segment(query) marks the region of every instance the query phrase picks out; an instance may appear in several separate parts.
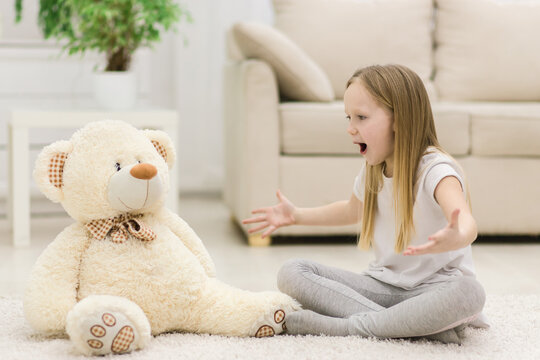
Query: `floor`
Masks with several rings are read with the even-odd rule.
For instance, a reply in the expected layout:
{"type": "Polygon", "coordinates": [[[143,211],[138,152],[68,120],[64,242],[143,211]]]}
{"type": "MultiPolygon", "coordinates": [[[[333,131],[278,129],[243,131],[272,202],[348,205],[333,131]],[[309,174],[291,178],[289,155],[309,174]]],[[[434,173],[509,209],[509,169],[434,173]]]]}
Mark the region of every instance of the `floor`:
{"type": "MultiPolygon", "coordinates": [[[[232,223],[227,209],[218,194],[191,194],[182,196],[179,213],[189,223],[206,245],[215,262],[219,278],[229,284],[253,291],[271,290],[276,289],[276,274],[281,264],[289,258],[300,257],[311,259],[332,266],[337,266],[354,271],[360,271],[366,267],[372,257],[372,253],[359,251],[353,243],[333,243],[329,238],[325,243],[311,242],[288,244],[286,239],[281,239],[280,243],[266,248],[249,247],[240,229],[232,223]]],[[[538,261],[540,257],[540,242],[516,243],[509,237],[506,242],[489,243],[478,241],[472,245],[478,280],[483,284],[488,294],[540,294],[540,267],[538,261]]],[[[43,250],[63,228],[71,223],[71,219],[62,213],[62,209],[47,202],[32,204],[32,211],[37,214],[32,218],[31,238],[31,246],[26,248],[13,248],[8,223],[5,217],[0,219],[0,295],[21,296],[32,266],[36,259],[43,250]]]]}

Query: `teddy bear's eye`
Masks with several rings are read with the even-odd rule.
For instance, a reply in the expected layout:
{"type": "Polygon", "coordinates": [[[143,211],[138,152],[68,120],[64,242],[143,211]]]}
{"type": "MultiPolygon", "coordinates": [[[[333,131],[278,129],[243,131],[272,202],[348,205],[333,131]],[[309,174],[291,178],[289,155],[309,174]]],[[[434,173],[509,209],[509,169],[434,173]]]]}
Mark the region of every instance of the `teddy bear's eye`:
{"type": "Polygon", "coordinates": [[[115,165],[116,170],[119,171],[121,170],[121,167],[119,163],[117,162],[115,165]]]}

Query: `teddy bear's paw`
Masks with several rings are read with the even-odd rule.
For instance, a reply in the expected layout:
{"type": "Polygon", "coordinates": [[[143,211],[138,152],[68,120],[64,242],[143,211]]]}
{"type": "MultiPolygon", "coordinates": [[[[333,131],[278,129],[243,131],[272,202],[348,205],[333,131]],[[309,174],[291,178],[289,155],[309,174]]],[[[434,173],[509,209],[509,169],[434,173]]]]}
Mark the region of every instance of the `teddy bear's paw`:
{"type": "Polygon", "coordinates": [[[119,313],[115,314],[108,312],[106,313],[98,314],[85,322],[87,331],[82,335],[85,340],[87,345],[92,349],[91,353],[102,355],[109,353],[117,353],[115,354],[130,352],[134,349],[134,345],[138,335],[134,326],[123,314],[119,313]]]}
{"type": "Polygon", "coordinates": [[[66,331],[78,352],[85,355],[99,355],[128,353],[135,350],[144,348],[151,338],[150,325],[142,309],[136,304],[127,299],[119,297],[106,295],[91,295],[78,302],[68,314],[66,321],[66,331]]]}
{"type": "Polygon", "coordinates": [[[281,333],[286,330],[285,323],[286,312],[282,309],[278,309],[269,313],[259,320],[255,326],[256,331],[253,336],[258,337],[268,337],[276,335],[281,333]]]}

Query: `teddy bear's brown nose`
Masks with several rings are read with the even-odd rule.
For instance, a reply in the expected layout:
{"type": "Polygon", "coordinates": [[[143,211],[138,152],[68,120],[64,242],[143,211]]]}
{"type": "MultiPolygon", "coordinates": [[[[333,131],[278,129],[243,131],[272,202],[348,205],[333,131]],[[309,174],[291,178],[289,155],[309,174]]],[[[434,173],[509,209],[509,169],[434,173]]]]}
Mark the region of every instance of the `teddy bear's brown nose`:
{"type": "Polygon", "coordinates": [[[136,178],[139,179],[145,180],[149,180],[153,178],[157,173],[157,168],[154,166],[150,164],[146,163],[142,163],[135,166],[130,170],[130,174],[136,178]]]}

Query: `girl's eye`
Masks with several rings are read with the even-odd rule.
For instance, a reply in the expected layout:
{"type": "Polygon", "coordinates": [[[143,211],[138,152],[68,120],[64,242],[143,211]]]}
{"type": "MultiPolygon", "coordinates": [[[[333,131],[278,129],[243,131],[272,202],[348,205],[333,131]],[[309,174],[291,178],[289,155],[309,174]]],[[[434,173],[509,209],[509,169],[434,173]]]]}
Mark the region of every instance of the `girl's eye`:
{"type": "Polygon", "coordinates": [[[117,162],[115,165],[116,170],[119,171],[121,170],[121,167],[119,163],[117,162]]]}
{"type": "MultiPolygon", "coordinates": [[[[360,120],[364,120],[368,118],[367,117],[362,115],[357,115],[356,118],[360,120]]],[[[349,121],[351,121],[351,117],[350,116],[346,116],[346,119],[349,121]]]]}
{"type": "Polygon", "coordinates": [[[140,165],[141,161],[140,160],[137,161],[140,165]]]}

